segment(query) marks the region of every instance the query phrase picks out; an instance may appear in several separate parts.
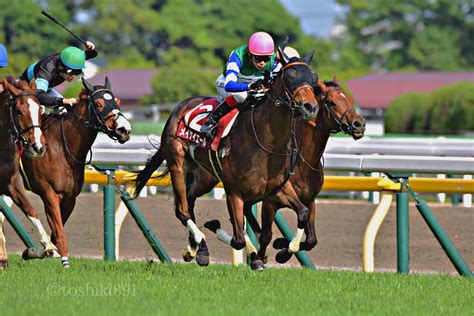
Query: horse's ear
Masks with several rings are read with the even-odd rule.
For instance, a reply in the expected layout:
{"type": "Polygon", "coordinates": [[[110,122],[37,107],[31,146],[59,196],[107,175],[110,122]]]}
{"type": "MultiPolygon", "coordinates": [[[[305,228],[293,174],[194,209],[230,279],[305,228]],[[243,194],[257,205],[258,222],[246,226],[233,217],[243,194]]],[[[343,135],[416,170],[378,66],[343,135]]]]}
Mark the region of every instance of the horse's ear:
{"type": "Polygon", "coordinates": [[[282,64],[284,67],[287,63],[288,65],[289,60],[288,56],[284,53],[282,48],[279,46],[278,45],[278,50],[279,56],[282,58],[280,58],[282,62],[282,64]]]}
{"type": "Polygon", "coordinates": [[[93,92],[94,90],[94,86],[90,83],[83,77],[82,76],[82,81],[85,88],[86,88],[87,92],[93,92]]]}
{"type": "Polygon", "coordinates": [[[118,106],[120,106],[121,102],[121,100],[119,98],[115,97],[115,101],[118,106]]]}
{"type": "Polygon", "coordinates": [[[336,75],[334,75],[332,81],[339,85],[339,84],[336,78],[336,75]]]}
{"type": "Polygon", "coordinates": [[[33,92],[36,92],[36,88],[37,88],[36,84],[36,80],[33,78],[30,82],[30,87],[33,92]]]}
{"type": "Polygon", "coordinates": [[[21,92],[21,91],[12,85],[7,79],[8,78],[4,78],[3,83],[4,87],[10,91],[13,95],[18,96],[21,92]]]}
{"type": "Polygon", "coordinates": [[[304,59],[305,63],[309,65],[313,57],[315,52],[314,49],[312,50],[306,55],[304,59]]]}
{"type": "Polygon", "coordinates": [[[321,90],[323,94],[327,94],[326,93],[328,90],[327,86],[321,81],[318,78],[318,82],[317,80],[316,84],[321,90]]]}
{"type": "Polygon", "coordinates": [[[105,78],[105,82],[104,87],[109,90],[111,90],[111,86],[107,76],[105,78]]]}
{"type": "Polygon", "coordinates": [[[289,41],[289,37],[287,34],[284,39],[283,44],[281,46],[281,50],[284,51],[284,50],[287,45],[289,41]]]}

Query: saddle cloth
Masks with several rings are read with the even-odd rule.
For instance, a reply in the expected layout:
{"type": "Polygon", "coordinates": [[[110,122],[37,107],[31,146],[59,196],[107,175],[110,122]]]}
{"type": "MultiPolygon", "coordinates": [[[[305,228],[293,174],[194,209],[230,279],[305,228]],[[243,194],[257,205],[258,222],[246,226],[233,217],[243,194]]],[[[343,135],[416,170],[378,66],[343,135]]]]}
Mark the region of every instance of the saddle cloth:
{"type": "Polygon", "coordinates": [[[238,115],[238,111],[236,108],[221,118],[218,124],[216,136],[210,144],[207,140],[204,135],[199,132],[202,125],[206,121],[208,116],[220,103],[216,97],[211,98],[207,99],[193,108],[183,113],[184,114],[179,124],[176,136],[200,145],[208,149],[216,151],[221,139],[228,135],[229,132],[238,115]]]}

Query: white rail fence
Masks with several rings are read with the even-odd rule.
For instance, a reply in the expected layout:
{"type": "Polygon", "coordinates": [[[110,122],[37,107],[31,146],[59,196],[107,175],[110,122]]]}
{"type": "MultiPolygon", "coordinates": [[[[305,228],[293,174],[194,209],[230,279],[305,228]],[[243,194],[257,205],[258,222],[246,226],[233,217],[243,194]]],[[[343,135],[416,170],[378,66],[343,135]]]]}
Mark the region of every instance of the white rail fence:
{"type": "MultiPolygon", "coordinates": [[[[324,156],[324,162],[325,170],[370,173],[378,177],[380,172],[402,172],[422,174],[438,174],[440,178],[448,174],[464,175],[468,179],[474,172],[474,139],[451,139],[442,137],[436,138],[375,138],[365,137],[357,142],[349,138],[338,138],[334,137],[329,139],[324,156]]],[[[143,166],[147,160],[156,150],[160,140],[159,136],[133,136],[129,142],[122,144],[115,142],[100,133],[92,148],[92,164],[127,166],[143,166]]],[[[464,195],[464,201],[471,201],[472,197],[464,195]]],[[[439,200],[444,200],[444,195],[438,195],[439,200]]]]}

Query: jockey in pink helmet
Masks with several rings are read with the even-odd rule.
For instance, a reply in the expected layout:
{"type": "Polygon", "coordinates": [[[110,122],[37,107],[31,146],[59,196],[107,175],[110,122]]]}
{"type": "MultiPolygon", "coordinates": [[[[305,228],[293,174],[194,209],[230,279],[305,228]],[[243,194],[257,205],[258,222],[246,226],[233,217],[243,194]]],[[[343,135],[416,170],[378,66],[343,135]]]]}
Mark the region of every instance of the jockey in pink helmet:
{"type": "Polygon", "coordinates": [[[271,36],[265,32],[257,32],[252,34],[247,44],[236,48],[232,51],[221,75],[217,79],[216,84],[217,92],[225,99],[209,116],[207,120],[201,127],[201,131],[209,140],[214,137],[217,130],[217,124],[220,119],[238,105],[247,99],[249,90],[257,90],[261,89],[263,77],[266,72],[277,72],[281,68],[281,64],[277,62],[274,42],[271,36]]]}

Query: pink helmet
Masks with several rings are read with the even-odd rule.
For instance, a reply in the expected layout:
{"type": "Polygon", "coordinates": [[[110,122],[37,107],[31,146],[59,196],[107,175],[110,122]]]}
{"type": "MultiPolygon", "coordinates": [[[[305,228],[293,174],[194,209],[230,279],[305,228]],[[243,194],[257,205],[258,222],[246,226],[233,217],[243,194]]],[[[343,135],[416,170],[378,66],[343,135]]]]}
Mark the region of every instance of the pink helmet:
{"type": "Polygon", "coordinates": [[[264,32],[257,32],[253,34],[252,34],[249,40],[248,45],[249,52],[254,55],[272,55],[274,52],[274,42],[272,38],[268,33],[264,32]]]}

